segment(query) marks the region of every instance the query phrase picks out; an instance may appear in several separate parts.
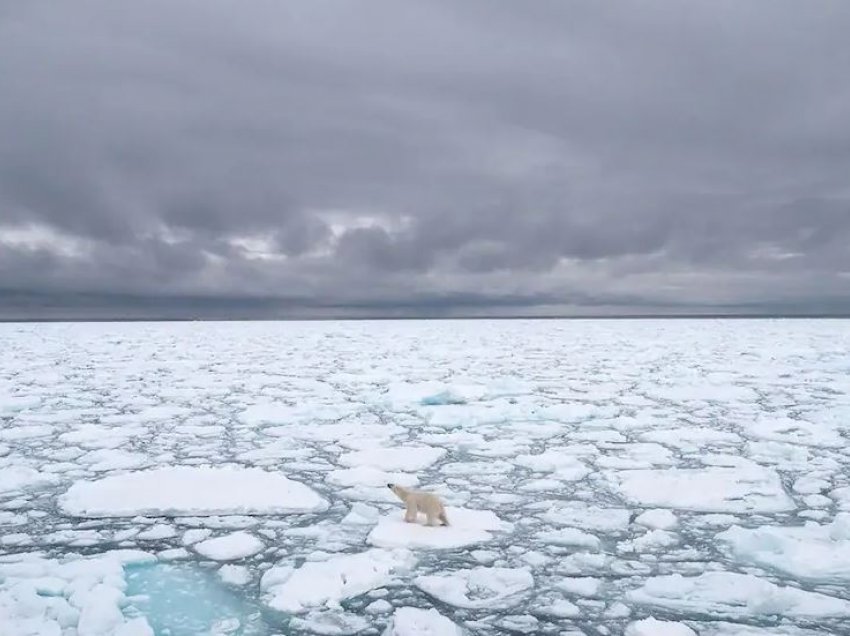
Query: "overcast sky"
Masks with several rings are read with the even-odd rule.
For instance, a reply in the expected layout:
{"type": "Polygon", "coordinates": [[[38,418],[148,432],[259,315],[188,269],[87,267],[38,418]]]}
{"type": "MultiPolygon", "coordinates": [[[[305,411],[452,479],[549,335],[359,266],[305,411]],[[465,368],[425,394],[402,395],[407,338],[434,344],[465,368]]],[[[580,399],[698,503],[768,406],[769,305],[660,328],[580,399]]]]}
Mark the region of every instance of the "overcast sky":
{"type": "Polygon", "coordinates": [[[162,0],[0,0],[0,317],[423,315],[765,312],[850,312],[850,1],[767,0],[606,2],[466,0],[405,2],[162,0]]]}

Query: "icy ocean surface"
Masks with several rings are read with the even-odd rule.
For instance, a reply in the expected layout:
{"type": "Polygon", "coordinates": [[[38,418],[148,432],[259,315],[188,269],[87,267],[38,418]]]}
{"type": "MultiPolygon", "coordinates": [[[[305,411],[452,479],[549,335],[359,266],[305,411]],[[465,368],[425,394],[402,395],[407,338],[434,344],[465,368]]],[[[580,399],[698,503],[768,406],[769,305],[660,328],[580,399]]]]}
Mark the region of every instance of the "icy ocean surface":
{"type": "Polygon", "coordinates": [[[316,634],[430,635],[469,634],[567,634],[647,636],[803,636],[850,633],[850,321],[525,321],[494,321],[0,325],[0,635],[5,636],[148,636],[316,634]],[[445,529],[406,524],[388,481],[442,493],[452,525],[445,529]]]}

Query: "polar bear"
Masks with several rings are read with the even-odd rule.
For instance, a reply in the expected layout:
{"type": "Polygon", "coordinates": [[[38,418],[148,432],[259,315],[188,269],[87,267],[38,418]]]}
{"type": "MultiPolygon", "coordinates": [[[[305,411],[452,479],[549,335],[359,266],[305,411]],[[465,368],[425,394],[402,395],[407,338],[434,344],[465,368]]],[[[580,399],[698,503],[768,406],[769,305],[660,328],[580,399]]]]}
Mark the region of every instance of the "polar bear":
{"type": "Polygon", "coordinates": [[[388,487],[400,500],[406,504],[405,521],[411,523],[416,522],[419,510],[425,514],[427,518],[426,525],[431,526],[439,525],[438,521],[447,527],[449,524],[443,504],[438,496],[432,493],[412,490],[397,484],[389,483],[388,487]]]}

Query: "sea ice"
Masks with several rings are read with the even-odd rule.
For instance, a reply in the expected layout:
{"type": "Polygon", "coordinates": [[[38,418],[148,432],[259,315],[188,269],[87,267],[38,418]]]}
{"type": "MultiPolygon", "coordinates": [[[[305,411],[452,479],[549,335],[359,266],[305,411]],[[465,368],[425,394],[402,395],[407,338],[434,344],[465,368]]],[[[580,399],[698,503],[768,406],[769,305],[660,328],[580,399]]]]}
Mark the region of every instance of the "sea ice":
{"type": "Polygon", "coordinates": [[[346,453],[340,456],[339,463],[349,467],[360,467],[367,466],[386,471],[413,471],[424,470],[436,462],[447,453],[445,449],[426,446],[407,446],[405,447],[377,448],[346,453]]]}
{"type": "Polygon", "coordinates": [[[366,540],[373,545],[385,548],[405,547],[427,549],[453,549],[483,543],[492,539],[492,532],[512,530],[512,524],[501,521],[492,511],[447,507],[446,511],[450,525],[431,527],[423,525],[424,515],[420,515],[418,523],[406,523],[403,519],[403,512],[395,511],[381,518],[366,540]]]}
{"type": "Polygon", "coordinates": [[[727,618],[766,615],[776,615],[794,617],[839,617],[850,616],[850,601],[786,586],[779,586],[757,576],[728,572],[708,572],[694,577],[684,577],[678,574],[653,577],[647,580],[642,587],[627,593],[626,597],[630,602],[681,612],[693,612],[727,618]]]}
{"type": "Polygon", "coordinates": [[[139,515],[167,516],[237,514],[278,514],[321,511],[327,508],[327,503],[310,488],[299,482],[293,481],[279,474],[251,468],[173,467],[109,476],[97,481],[77,481],[58,501],[65,514],[80,517],[129,517],[139,515]]]}
{"type": "Polygon", "coordinates": [[[850,513],[839,513],[832,523],[822,525],[809,521],[803,526],[790,527],[776,526],[765,526],[749,529],[735,526],[717,535],[718,539],[728,545],[733,555],[739,560],[780,571],[797,578],[827,583],[850,583],[850,513]]]}
{"type": "Polygon", "coordinates": [[[633,622],[628,625],[623,636],[697,636],[697,633],[681,622],[661,621],[649,616],[649,618],[633,622]]]}
{"type": "Polygon", "coordinates": [[[643,512],[635,518],[635,523],[651,529],[670,530],[678,525],[678,519],[674,513],[667,509],[653,509],[643,512]]]}
{"type": "Polygon", "coordinates": [[[410,607],[401,607],[395,610],[391,620],[382,636],[463,636],[463,630],[457,625],[434,609],[422,609],[410,607]]]}
{"type": "Polygon", "coordinates": [[[529,568],[478,567],[439,574],[420,576],[415,579],[415,583],[421,590],[443,602],[456,607],[471,609],[506,607],[518,604],[534,585],[534,579],[529,568]]]}
{"type": "Polygon", "coordinates": [[[229,561],[238,560],[252,556],[263,550],[264,544],[255,536],[242,530],[227,535],[203,541],[194,545],[193,549],[205,558],[217,561],[229,561]]]}
{"type": "Polygon", "coordinates": [[[416,561],[410,552],[402,550],[391,551],[372,549],[365,552],[331,557],[325,561],[306,562],[296,569],[287,566],[272,568],[264,574],[261,583],[265,601],[272,609],[293,613],[303,612],[312,607],[318,607],[329,603],[336,604],[345,599],[352,598],[389,583],[395,575],[411,568],[416,561]]]}
{"type": "Polygon", "coordinates": [[[792,510],[795,506],[784,490],[776,471],[753,464],[746,464],[734,468],[718,467],[707,467],[703,469],[628,470],[608,474],[620,494],[639,505],[709,512],[758,512],[765,513],[792,510]]]}

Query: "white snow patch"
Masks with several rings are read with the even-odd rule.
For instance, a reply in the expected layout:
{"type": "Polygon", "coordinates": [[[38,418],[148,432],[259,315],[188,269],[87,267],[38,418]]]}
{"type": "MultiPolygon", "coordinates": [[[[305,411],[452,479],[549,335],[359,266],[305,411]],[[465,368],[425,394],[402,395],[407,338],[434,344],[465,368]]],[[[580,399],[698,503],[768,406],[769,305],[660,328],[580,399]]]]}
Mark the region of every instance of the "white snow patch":
{"type": "Polygon", "coordinates": [[[643,512],[635,518],[635,523],[651,529],[670,530],[678,525],[678,520],[675,514],[671,511],[667,509],[654,509],[643,512]]]}

